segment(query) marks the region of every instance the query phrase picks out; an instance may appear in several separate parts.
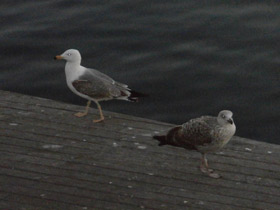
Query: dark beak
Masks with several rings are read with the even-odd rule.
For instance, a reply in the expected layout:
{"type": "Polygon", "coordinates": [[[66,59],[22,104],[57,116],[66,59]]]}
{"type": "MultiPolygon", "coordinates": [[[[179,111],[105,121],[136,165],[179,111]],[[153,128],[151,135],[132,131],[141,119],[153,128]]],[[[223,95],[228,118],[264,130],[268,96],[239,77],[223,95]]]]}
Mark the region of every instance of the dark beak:
{"type": "Polygon", "coordinates": [[[232,119],[228,119],[230,120],[226,120],[231,124],[233,124],[233,120],[232,119]]]}

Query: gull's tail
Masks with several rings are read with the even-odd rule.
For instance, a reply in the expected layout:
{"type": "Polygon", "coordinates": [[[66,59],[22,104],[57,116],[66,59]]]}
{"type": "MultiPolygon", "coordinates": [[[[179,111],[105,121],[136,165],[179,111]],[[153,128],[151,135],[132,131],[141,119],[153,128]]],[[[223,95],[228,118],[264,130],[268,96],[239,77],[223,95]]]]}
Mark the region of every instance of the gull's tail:
{"type": "Polygon", "coordinates": [[[153,138],[159,141],[158,147],[159,146],[166,145],[167,144],[166,137],[167,136],[164,135],[160,136],[153,136],[153,138]]]}
{"type": "Polygon", "coordinates": [[[131,90],[127,88],[125,89],[120,90],[120,95],[114,98],[121,100],[124,100],[132,102],[138,102],[138,98],[140,97],[144,97],[147,96],[147,95],[131,90]]]}
{"type": "Polygon", "coordinates": [[[181,135],[179,134],[182,128],[181,126],[176,126],[178,127],[175,127],[168,131],[167,135],[157,136],[153,136],[153,138],[159,141],[158,147],[159,146],[165,145],[180,146],[180,144],[178,144],[179,137],[180,139],[181,137],[181,135]]]}

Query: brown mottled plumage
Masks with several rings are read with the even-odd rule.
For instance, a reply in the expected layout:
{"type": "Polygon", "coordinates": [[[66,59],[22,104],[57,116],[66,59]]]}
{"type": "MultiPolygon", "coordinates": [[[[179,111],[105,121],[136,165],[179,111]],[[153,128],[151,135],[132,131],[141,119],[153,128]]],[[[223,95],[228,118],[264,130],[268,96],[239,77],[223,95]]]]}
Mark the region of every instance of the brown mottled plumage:
{"type": "Polygon", "coordinates": [[[222,148],[231,138],[234,135],[236,128],[232,118],[232,111],[224,110],[219,113],[218,117],[207,116],[203,116],[199,118],[192,119],[180,126],[177,126],[171,129],[166,135],[162,136],[155,136],[153,137],[159,141],[159,146],[166,145],[170,145],[178,147],[182,147],[189,150],[197,150],[202,154],[202,158],[201,171],[208,174],[210,176],[215,178],[219,178],[219,174],[213,173],[213,170],[209,169],[207,161],[205,154],[209,152],[214,152],[222,148]]]}

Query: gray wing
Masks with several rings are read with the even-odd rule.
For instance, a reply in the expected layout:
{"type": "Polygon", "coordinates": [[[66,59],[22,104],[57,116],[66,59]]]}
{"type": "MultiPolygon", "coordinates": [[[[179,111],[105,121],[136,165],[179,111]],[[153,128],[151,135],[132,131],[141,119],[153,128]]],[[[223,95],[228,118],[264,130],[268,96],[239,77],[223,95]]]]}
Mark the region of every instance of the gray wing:
{"type": "MultiPolygon", "coordinates": [[[[73,87],[79,92],[92,98],[97,100],[106,99],[117,98],[126,96],[128,91],[123,87],[121,87],[117,86],[108,79],[111,77],[106,78],[101,76],[101,77],[95,75],[88,71],[86,71],[85,74],[81,75],[78,79],[72,82],[73,87]]],[[[105,74],[99,73],[101,74],[106,76],[105,74]]]]}
{"type": "Polygon", "coordinates": [[[117,82],[107,75],[100,72],[94,69],[86,68],[87,71],[94,76],[99,78],[103,80],[105,80],[115,85],[120,86],[127,88],[128,86],[125,84],[123,84],[119,82],[117,82]]]}

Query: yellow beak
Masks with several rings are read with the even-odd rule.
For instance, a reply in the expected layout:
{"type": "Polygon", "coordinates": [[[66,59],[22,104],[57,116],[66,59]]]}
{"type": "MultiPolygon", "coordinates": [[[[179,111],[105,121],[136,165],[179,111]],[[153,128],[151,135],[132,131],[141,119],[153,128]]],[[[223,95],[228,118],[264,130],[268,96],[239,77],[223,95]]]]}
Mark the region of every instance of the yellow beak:
{"type": "Polygon", "coordinates": [[[58,55],[53,58],[56,60],[60,60],[64,58],[60,55],[58,55]]]}

